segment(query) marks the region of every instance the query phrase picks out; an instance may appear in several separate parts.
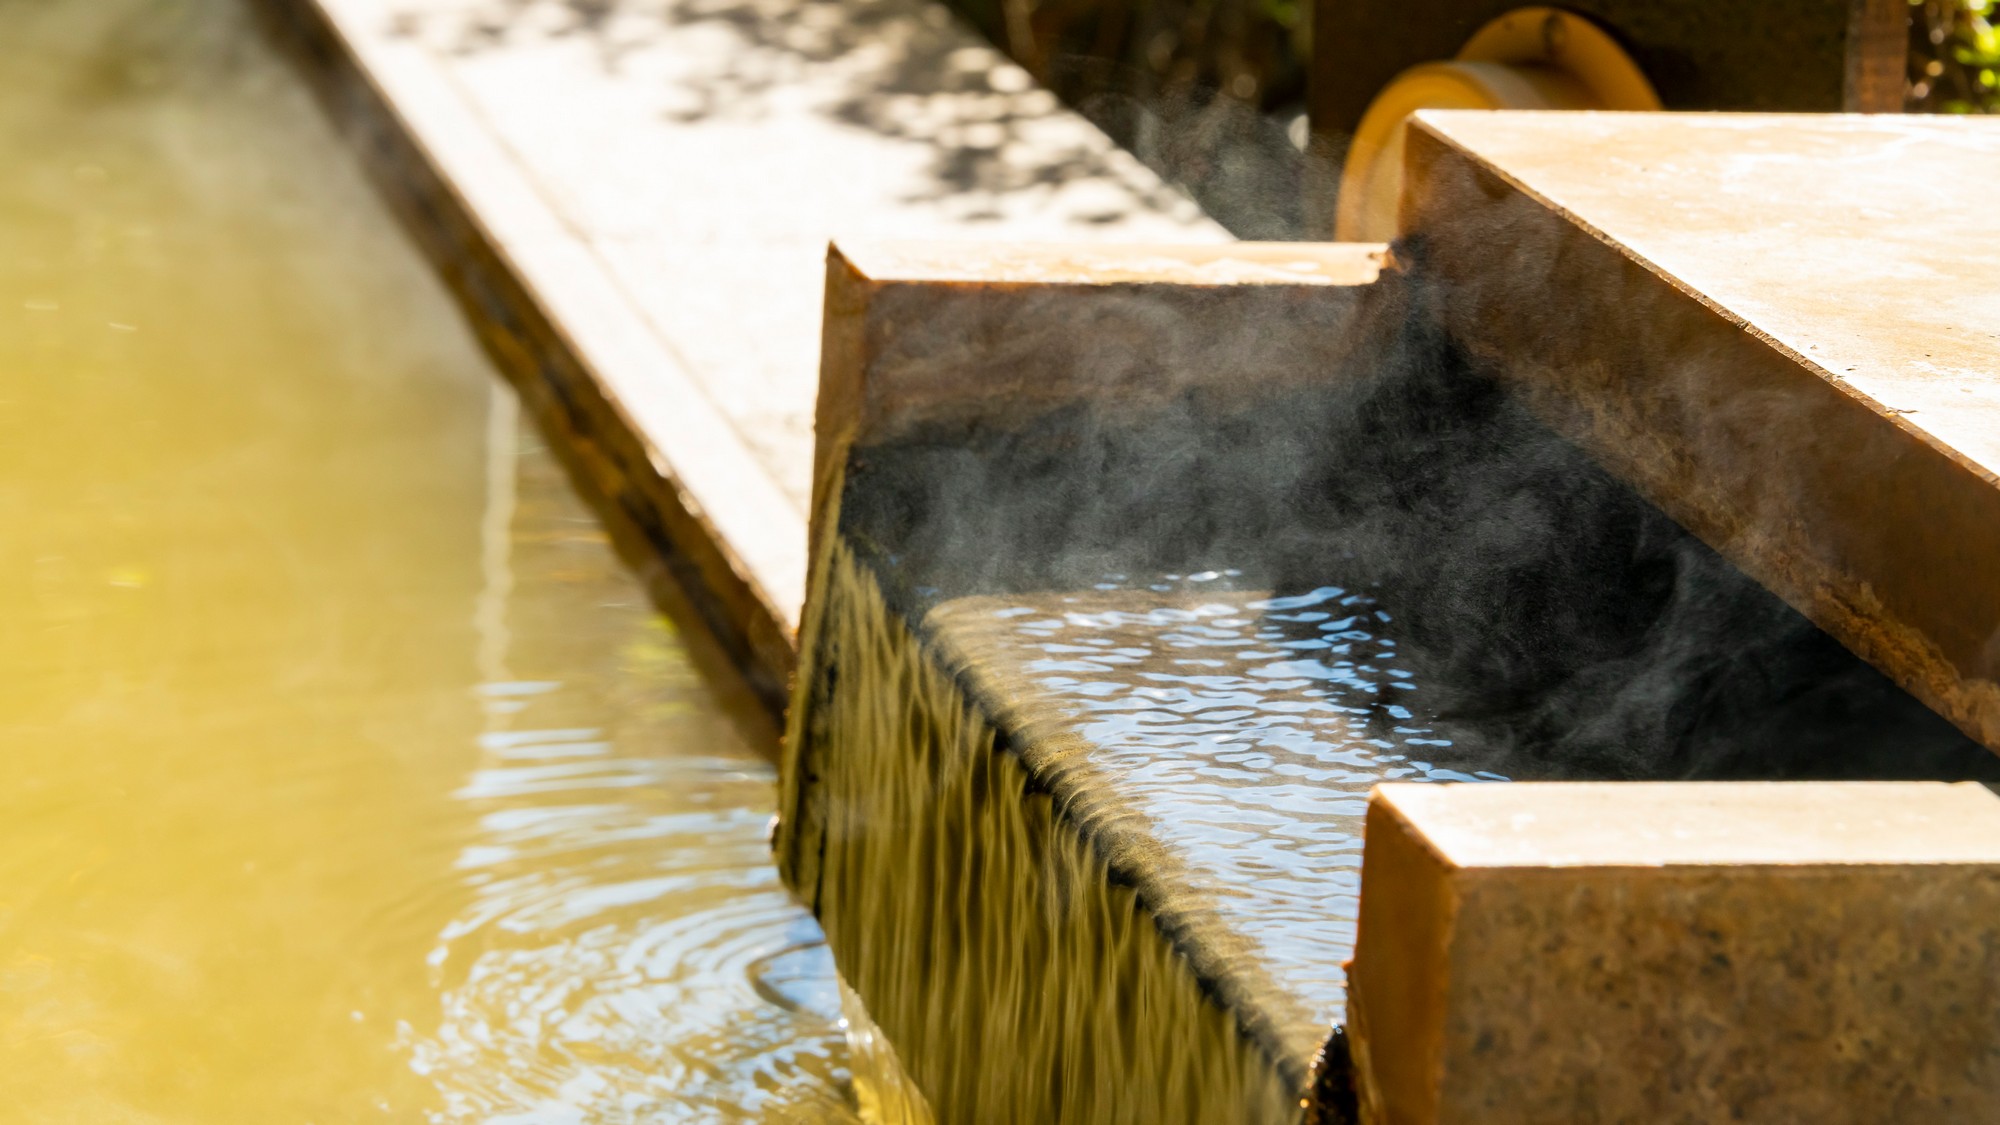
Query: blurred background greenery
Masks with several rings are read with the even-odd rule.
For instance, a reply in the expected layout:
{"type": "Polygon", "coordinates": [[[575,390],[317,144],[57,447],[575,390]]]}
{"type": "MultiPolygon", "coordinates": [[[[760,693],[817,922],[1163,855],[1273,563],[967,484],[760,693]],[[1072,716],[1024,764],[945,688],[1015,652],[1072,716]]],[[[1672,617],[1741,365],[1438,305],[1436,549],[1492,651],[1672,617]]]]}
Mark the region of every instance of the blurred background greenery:
{"type": "Polygon", "coordinates": [[[2000,113],[2000,33],[1993,24],[1997,0],[1911,0],[1912,14],[1908,104],[1913,111],[1957,113],[2000,113]]]}

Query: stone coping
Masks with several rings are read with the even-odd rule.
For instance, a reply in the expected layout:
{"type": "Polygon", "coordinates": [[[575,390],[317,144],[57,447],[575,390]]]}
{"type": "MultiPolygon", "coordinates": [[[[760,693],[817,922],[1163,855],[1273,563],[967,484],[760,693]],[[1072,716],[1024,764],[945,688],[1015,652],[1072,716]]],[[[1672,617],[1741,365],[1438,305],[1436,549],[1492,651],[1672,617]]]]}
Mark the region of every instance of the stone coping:
{"type": "Polygon", "coordinates": [[[471,322],[544,424],[562,435],[596,488],[635,518],[775,709],[792,670],[806,575],[813,415],[825,245],[836,235],[973,240],[1227,244],[1225,231],[936,5],[918,0],[680,0],[639,8],[489,0],[257,0],[398,212],[458,294],[471,322]]]}
{"type": "Polygon", "coordinates": [[[1449,332],[1563,432],[1668,513],[1986,746],[2000,751],[2000,442],[2000,298],[1987,249],[2000,242],[2000,222],[1977,188],[2000,177],[2000,120],[1856,116],[1427,113],[1414,126],[1405,219],[1417,265],[1440,288],[1435,310],[1449,332]]]}
{"type": "Polygon", "coordinates": [[[1547,784],[1380,787],[1370,801],[1359,942],[1351,973],[1348,1027],[1364,1122],[1715,1121],[1879,1120],[1990,1121],[2000,1109],[2000,968],[1989,919],[2000,900],[2000,800],[1979,784],[1790,783],[1786,784],[1547,784]]]}

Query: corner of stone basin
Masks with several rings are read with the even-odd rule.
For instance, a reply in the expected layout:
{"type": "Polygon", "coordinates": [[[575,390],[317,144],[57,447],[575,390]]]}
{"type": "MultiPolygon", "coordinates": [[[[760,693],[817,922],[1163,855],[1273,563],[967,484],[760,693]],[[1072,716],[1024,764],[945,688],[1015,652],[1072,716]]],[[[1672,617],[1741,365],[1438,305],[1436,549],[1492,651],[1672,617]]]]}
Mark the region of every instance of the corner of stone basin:
{"type": "Polygon", "coordinates": [[[1299,361],[1345,343],[1362,294],[1377,281],[1388,260],[1387,246],[1369,243],[1236,243],[1216,245],[1083,245],[1023,243],[854,241],[829,244],[815,433],[812,556],[816,558],[844,459],[850,447],[899,439],[921,429],[1015,425],[1081,401],[1134,409],[1202,385],[1248,394],[1277,380],[1311,380],[1319,371],[1299,361]]]}
{"type": "Polygon", "coordinates": [[[1348,1026],[1363,1122],[1534,1122],[1568,1120],[1993,1120],[2000,1112],[2000,957],[1989,934],[2000,900],[2000,799],[1975,783],[1656,783],[1383,784],[1370,799],[1359,937],[1349,976],[1348,1026]]]}
{"type": "Polygon", "coordinates": [[[1448,337],[1557,431],[1904,689],[1997,752],[2000,745],[2000,476],[2000,336],[1982,329],[1994,320],[1990,255],[2000,223],[1973,186],[2000,178],[2000,121],[1892,115],[1548,113],[1425,111],[1411,125],[1398,252],[1435,295],[1430,304],[1448,337]]]}

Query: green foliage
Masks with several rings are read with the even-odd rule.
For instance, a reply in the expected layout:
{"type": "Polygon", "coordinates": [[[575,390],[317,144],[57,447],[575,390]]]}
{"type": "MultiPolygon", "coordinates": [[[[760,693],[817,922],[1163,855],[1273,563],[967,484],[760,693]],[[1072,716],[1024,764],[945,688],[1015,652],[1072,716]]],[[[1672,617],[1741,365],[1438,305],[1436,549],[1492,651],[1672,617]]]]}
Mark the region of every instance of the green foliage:
{"type": "Polygon", "coordinates": [[[1951,113],[2000,113],[2000,31],[1993,22],[2000,17],[2000,0],[1909,0],[1912,8],[1909,103],[1912,110],[1951,113]]]}

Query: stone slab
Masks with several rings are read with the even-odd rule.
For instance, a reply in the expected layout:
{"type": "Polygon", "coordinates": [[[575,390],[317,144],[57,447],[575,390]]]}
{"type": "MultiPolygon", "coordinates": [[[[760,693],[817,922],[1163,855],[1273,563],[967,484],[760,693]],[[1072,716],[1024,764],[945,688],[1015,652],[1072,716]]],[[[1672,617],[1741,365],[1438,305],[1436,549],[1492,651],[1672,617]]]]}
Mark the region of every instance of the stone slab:
{"type": "Polygon", "coordinates": [[[836,233],[879,237],[1227,243],[1223,230],[935,5],[911,0],[680,0],[612,5],[466,0],[260,0],[453,287],[504,366],[590,457],[599,484],[656,532],[661,551],[676,554],[740,657],[780,696],[791,666],[803,593],[823,252],[836,233]]]}
{"type": "MultiPolygon", "coordinates": [[[[841,242],[829,251],[816,425],[815,512],[828,502],[851,445],[892,441],[921,429],[940,431],[1018,427],[1067,404],[1112,405],[1129,416],[1199,387],[1232,387],[1238,397],[1324,379],[1351,338],[1362,295],[1379,274],[1387,248],[1377,244],[1236,243],[1216,246],[841,242]]],[[[832,516],[821,514],[814,526],[831,525],[832,516]]]]}
{"type": "Polygon", "coordinates": [[[2000,957],[1989,923],[2000,902],[2000,802],[1982,785],[1908,783],[1529,784],[1381,786],[1368,808],[1358,945],[1350,972],[1348,1026],[1365,1122],[1991,1121],[2000,1111],[2000,957]]]}
{"type": "Polygon", "coordinates": [[[1434,289],[1436,314],[1477,358],[1526,396],[1550,423],[1827,631],[1989,747],[2000,749],[2000,451],[2000,298],[1988,249],[2000,241],[2000,222],[1980,187],[2000,177],[2000,121],[1916,117],[1425,113],[1412,134],[1403,255],[1434,289]]]}
{"type": "Polygon", "coordinates": [[[391,205],[454,291],[475,332],[577,472],[685,588],[729,655],[769,706],[781,701],[794,653],[792,629],[778,594],[804,570],[803,553],[783,534],[791,505],[583,246],[541,202],[531,183],[412,44],[368,41],[318,5],[271,3],[262,10],[276,39],[296,57],[391,205]]]}

